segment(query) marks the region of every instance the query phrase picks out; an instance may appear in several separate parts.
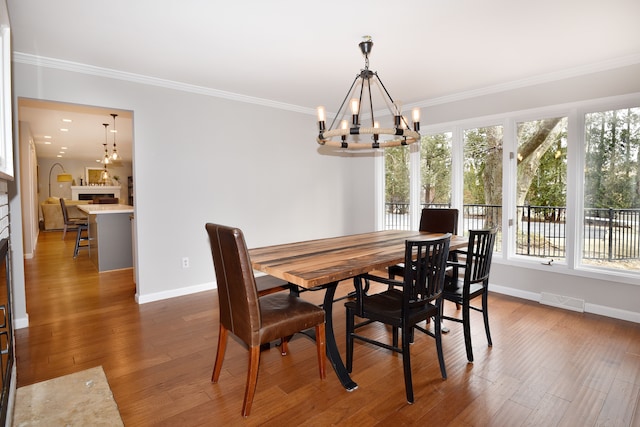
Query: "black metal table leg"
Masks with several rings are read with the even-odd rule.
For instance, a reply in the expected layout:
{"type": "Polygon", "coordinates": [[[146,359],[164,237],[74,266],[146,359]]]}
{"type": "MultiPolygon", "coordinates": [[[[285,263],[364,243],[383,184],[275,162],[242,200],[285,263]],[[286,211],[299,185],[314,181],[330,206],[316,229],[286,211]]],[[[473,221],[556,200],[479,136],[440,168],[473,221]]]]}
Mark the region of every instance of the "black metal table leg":
{"type": "Polygon", "coordinates": [[[348,391],[356,390],[358,386],[351,378],[341,358],[337,345],[334,332],[333,325],[332,313],[334,297],[338,282],[334,282],[326,286],[323,307],[325,311],[326,347],[327,356],[333,367],[342,385],[348,391]]]}

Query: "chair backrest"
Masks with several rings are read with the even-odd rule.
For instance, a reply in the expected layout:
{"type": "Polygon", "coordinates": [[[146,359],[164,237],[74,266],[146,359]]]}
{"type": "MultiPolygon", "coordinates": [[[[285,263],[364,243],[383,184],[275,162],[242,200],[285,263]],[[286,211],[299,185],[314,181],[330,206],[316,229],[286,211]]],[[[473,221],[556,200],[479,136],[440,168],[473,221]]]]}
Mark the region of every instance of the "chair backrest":
{"type": "Polygon", "coordinates": [[[68,213],[66,205],[64,200],[62,197],[58,200],[60,200],[62,214],[63,216],[63,220],[66,225],[70,225],[69,222],[68,213]]]}
{"type": "Polygon", "coordinates": [[[424,208],[422,211],[420,220],[419,231],[424,231],[440,233],[448,233],[457,234],[458,222],[458,209],[444,208],[424,208]]]}
{"type": "Polygon", "coordinates": [[[493,252],[497,230],[497,228],[489,228],[491,229],[473,230],[469,230],[469,239],[466,257],[466,264],[465,271],[464,284],[468,289],[468,284],[471,284],[483,282],[488,283],[493,252]]]}
{"type": "Polygon", "coordinates": [[[403,289],[404,301],[403,309],[407,310],[430,302],[437,299],[442,295],[446,266],[449,250],[451,234],[449,233],[439,238],[423,239],[408,239],[405,244],[405,265],[412,265],[411,269],[405,268],[403,289]]]}
{"type": "Polygon", "coordinates": [[[215,224],[207,223],[205,227],[209,236],[212,256],[217,282],[217,288],[219,299],[220,322],[231,332],[250,346],[260,345],[259,333],[261,326],[261,316],[254,275],[244,237],[240,229],[215,224]]]}

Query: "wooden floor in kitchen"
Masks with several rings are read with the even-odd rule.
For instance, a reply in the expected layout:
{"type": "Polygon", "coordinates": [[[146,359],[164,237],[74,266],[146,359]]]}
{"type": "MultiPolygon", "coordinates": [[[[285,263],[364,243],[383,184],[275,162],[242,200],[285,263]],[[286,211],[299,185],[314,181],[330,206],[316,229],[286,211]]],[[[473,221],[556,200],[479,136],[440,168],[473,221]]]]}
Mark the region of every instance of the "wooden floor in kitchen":
{"type": "MultiPolygon", "coordinates": [[[[446,323],[452,331],[443,338],[448,380],[441,380],[433,338],[417,333],[412,352],[415,403],[409,406],[405,399],[401,356],[357,342],[352,377],[360,385],[356,391],[346,393],[330,369],[324,382],[318,378],[315,345],[303,335],[292,339],[289,355],[282,357],[277,349],[263,351],[256,394],[250,417],[244,420],[240,414],[246,377],[248,353],[237,341],[230,340],[219,384],[210,383],[218,332],[218,311],[216,290],[140,305],[134,301],[135,289],[131,270],[97,274],[84,249],[76,260],[72,259],[74,236],[71,232],[63,242],[59,232],[42,232],[35,257],[25,261],[27,304],[30,327],[16,331],[18,387],[102,365],[126,426],[273,425],[350,425],[515,426],[524,425],[557,426],[640,426],[640,324],[558,309],[492,293],[489,301],[493,348],[487,347],[480,314],[473,312],[472,327],[475,363],[467,363],[460,324],[446,323]]],[[[344,351],[344,310],[342,301],[335,303],[336,334],[340,348],[344,351]]],[[[379,336],[390,335],[384,327],[370,325],[369,333],[379,336]]],[[[302,297],[321,302],[321,292],[306,292],[302,297]]],[[[340,284],[339,294],[350,290],[350,283],[340,284]]],[[[455,315],[455,306],[447,304],[446,311],[455,315]]]]}

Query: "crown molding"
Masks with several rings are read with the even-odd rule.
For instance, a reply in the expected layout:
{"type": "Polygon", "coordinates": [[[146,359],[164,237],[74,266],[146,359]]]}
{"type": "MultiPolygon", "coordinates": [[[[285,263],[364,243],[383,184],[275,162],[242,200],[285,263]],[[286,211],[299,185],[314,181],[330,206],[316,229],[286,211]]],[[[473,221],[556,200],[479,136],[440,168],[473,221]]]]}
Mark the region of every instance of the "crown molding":
{"type": "Polygon", "coordinates": [[[591,64],[571,68],[567,69],[503,83],[486,87],[444,96],[408,105],[407,103],[406,108],[423,107],[430,107],[482,96],[484,96],[527,87],[595,73],[633,65],[640,64],[640,53],[591,64]]]}
{"type": "MultiPolygon", "coordinates": [[[[18,52],[14,52],[13,57],[14,62],[37,66],[115,79],[154,86],[241,102],[306,114],[315,115],[317,110],[311,108],[210,88],[137,74],[69,61],[18,52]]],[[[504,83],[435,98],[411,104],[406,104],[405,108],[424,107],[430,107],[468,99],[565,79],[630,66],[640,63],[640,53],[600,62],[504,83]]]]}
{"type": "Polygon", "coordinates": [[[291,104],[215,89],[184,83],[148,76],[69,61],[18,52],[13,52],[13,62],[30,65],[79,73],[148,85],[219,98],[285,110],[307,114],[315,114],[315,110],[291,104]]]}

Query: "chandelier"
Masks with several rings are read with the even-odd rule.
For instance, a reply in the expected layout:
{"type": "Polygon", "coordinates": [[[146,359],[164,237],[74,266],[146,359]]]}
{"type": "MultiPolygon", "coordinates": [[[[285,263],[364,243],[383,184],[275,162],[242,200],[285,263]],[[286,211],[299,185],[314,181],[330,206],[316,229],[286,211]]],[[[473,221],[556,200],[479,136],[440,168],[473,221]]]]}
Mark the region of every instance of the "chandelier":
{"type": "Polygon", "coordinates": [[[417,107],[412,110],[413,130],[409,126],[406,117],[402,115],[402,107],[400,103],[393,100],[376,72],[369,70],[369,55],[373,46],[372,37],[366,36],[359,46],[365,60],[365,67],[356,76],[330,126],[326,129],[326,112],[323,106],[317,108],[319,133],[316,141],[321,145],[337,148],[349,149],[384,148],[408,145],[417,142],[420,138],[419,129],[420,111],[417,107]],[[372,87],[377,87],[393,121],[384,127],[376,120],[373,103],[372,87]],[[351,120],[341,119],[348,115],[344,104],[349,100],[351,115],[351,120]],[[365,125],[360,122],[365,112],[370,114],[365,125]],[[333,137],[341,137],[334,141],[333,137]],[[339,126],[335,123],[340,120],[339,126]]]}

